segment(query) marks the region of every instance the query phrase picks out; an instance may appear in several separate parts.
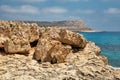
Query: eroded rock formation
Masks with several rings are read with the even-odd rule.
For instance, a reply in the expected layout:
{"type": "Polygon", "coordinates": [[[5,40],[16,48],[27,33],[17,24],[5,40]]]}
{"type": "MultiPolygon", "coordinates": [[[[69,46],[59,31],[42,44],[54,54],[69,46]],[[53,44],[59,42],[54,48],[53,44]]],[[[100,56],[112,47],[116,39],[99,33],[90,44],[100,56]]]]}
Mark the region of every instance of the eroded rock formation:
{"type": "Polygon", "coordinates": [[[39,27],[38,25],[15,21],[0,21],[0,79],[3,80],[120,80],[120,70],[116,70],[109,66],[107,58],[105,56],[101,56],[100,53],[101,51],[99,47],[95,45],[95,43],[87,41],[82,35],[64,29],[58,28],[47,28],[39,27]],[[22,54],[22,55],[19,54],[23,53],[22,54]]]}
{"type": "Polygon", "coordinates": [[[55,40],[41,39],[38,41],[37,47],[35,51],[34,57],[36,60],[40,60],[42,62],[46,62],[57,63],[64,62],[64,61],[66,57],[70,52],[71,50],[71,46],[67,45],[64,45],[60,42],[55,40]]]}
{"type": "Polygon", "coordinates": [[[85,47],[87,42],[82,35],[78,34],[74,32],[63,29],[58,28],[60,29],[56,28],[49,28],[51,27],[45,29],[47,30],[42,34],[41,38],[48,38],[60,41],[60,42],[70,45],[83,48],[85,47]]]}

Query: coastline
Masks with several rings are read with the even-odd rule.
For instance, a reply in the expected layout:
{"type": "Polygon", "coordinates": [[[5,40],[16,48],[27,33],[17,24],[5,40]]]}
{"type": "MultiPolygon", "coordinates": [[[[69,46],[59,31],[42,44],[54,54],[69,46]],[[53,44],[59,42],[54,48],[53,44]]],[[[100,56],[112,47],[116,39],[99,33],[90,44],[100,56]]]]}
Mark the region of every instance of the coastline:
{"type": "MultiPolygon", "coordinates": [[[[0,66],[1,64],[0,71],[0,79],[5,80],[7,79],[12,80],[44,80],[72,80],[79,80],[77,79],[86,80],[90,80],[88,79],[95,80],[116,80],[120,79],[120,70],[115,69],[109,66],[107,57],[101,55],[101,51],[100,47],[95,44],[97,43],[92,42],[88,42],[91,40],[88,40],[81,34],[76,33],[71,31],[59,28],[50,28],[52,27],[44,28],[40,27],[36,24],[32,24],[21,22],[14,22],[10,21],[10,22],[1,21],[1,37],[0,35],[1,43],[3,45],[0,45],[1,49],[4,49],[1,54],[0,57],[0,66]],[[7,54],[8,55],[3,55],[3,54],[7,54]]],[[[98,34],[96,38],[100,36],[98,34]]]]}
{"type": "Polygon", "coordinates": [[[104,32],[106,31],[98,30],[84,30],[82,31],[79,32],[104,32]]]}
{"type": "Polygon", "coordinates": [[[114,67],[110,65],[108,65],[112,68],[118,70],[120,70],[120,67],[114,67]]]}

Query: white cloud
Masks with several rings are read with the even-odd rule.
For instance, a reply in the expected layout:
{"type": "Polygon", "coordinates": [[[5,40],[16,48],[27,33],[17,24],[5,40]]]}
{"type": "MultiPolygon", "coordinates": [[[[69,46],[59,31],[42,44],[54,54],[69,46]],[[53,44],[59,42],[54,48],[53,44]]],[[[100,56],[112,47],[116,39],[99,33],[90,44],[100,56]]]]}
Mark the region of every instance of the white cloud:
{"type": "Polygon", "coordinates": [[[40,2],[44,2],[48,0],[12,0],[15,1],[24,2],[31,3],[40,2]]]}
{"type": "Polygon", "coordinates": [[[107,1],[112,1],[110,0],[101,0],[106,2],[107,1]]]}
{"type": "Polygon", "coordinates": [[[120,0],[101,0],[105,2],[112,1],[120,1],[120,0]]]}
{"type": "Polygon", "coordinates": [[[57,0],[55,1],[66,2],[77,2],[81,1],[88,2],[90,0],[57,0]]]}
{"type": "Polygon", "coordinates": [[[85,14],[92,14],[96,12],[93,10],[88,9],[84,10],[80,9],[75,11],[76,13],[85,14]]]}
{"type": "Polygon", "coordinates": [[[59,0],[57,1],[69,2],[77,2],[81,0],[59,0]]]}
{"type": "MultiPolygon", "coordinates": [[[[31,3],[42,2],[46,2],[50,0],[14,0],[12,1],[24,2],[31,3]]],[[[51,0],[52,1],[53,1],[66,2],[78,2],[80,1],[87,2],[91,0],[51,0]]]]}
{"type": "Polygon", "coordinates": [[[105,9],[104,13],[111,14],[120,14],[120,8],[110,8],[106,10],[105,9]]]}
{"type": "Polygon", "coordinates": [[[39,12],[39,9],[35,7],[28,5],[23,5],[18,7],[14,7],[7,5],[2,5],[1,7],[0,5],[0,10],[10,13],[26,13],[35,14],[39,12]]]}
{"type": "Polygon", "coordinates": [[[67,9],[59,7],[46,7],[48,8],[44,8],[43,7],[42,12],[47,13],[60,14],[68,12],[67,11],[67,9]]]}
{"type": "Polygon", "coordinates": [[[14,6],[5,5],[1,5],[3,6],[0,6],[0,10],[6,12],[7,13],[11,13],[22,14],[20,13],[27,14],[39,14],[37,13],[41,14],[39,13],[44,14],[62,14],[67,12],[68,10],[64,8],[60,7],[48,7],[39,9],[39,8],[29,5],[16,6],[12,7],[14,6]]]}

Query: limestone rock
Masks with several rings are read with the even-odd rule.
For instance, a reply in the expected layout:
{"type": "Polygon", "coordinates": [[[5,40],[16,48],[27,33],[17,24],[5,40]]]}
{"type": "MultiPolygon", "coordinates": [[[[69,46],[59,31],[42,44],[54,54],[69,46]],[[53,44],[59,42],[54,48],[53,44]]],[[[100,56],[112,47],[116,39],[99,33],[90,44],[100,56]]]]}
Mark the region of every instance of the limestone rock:
{"type": "Polygon", "coordinates": [[[41,60],[41,62],[48,62],[46,61],[53,63],[55,63],[64,62],[65,59],[68,53],[69,55],[71,48],[71,47],[67,45],[62,45],[61,42],[54,40],[43,39],[39,39],[37,47],[35,51],[34,58],[37,60],[41,60]]]}
{"type": "Polygon", "coordinates": [[[24,54],[28,53],[31,47],[30,46],[28,39],[22,38],[20,36],[20,38],[13,36],[12,38],[4,42],[4,47],[6,52],[9,53],[26,53],[24,54]]]}
{"type": "Polygon", "coordinates": [[[46,28],[46,30],[44,34],[43,32],[42,38],[49,38],[54,39],[66,44],[78,47],[84,48],[86,46],[87,42],[85,38],[81,35],[74,32],[63,29],[59,28],[61,29],[55,28],[46,28]]]}
{"type": "Polygon", "coordinates": [[[108,64],[108,60],[107,57],[103,56],[100,55],[101,49],[96,45],[94,45],[96,44],[92,42],[88,42],[86,45],[86,46],[83,50],[79,51],[79,54],[88,54],[92,53],[100,57],[98,58],[103,61],[106,65],[108,64]]]}
{"type": "MultiPolygon", "coordinates": [[[[117,80],[117,79],[119,80],[120,74],[115,74],[118,73],[119,71],[120,72],[120,70],[117,70],[118,72],[115,71],[115,70],[111,68],[107,65],[105,64],[103,60],[99,58],[101,56],[97,56],[93,51],[93,53],[85,54],[81,54],[75,53],[75,55],[73,54],[67,55],[68,60],[66,61],[68,62],[70,62],[68,63],[72,65],[72,64],[76,66],[75,67],[79,70],[76,71],[76,73],[79,77],[79,79],[84,80],[117,80]],[[116,72],[117,73],[114,73],[114,71],[116,72]]],[[[69,66],[67,65],[66,65],[67,67],[69,66]]]]}
{"type": "Polygon", "coordinates": [[[33,23],[32,24],[21,22],[23,21],[0,21],[0,33],[6,35],[4,36],[10,37],[11,35],[15,35],[19,37],[21,37],[21,36],[25,38],[28,38],[30,42],[34,42],[34,41],[39,39],[39,28],[37,24],[33,23]]]}
{"type": "Polygon", "coordinates": [[[24,80],[22,79],[29,80],[57,80],[107,80],[120,80],[120,70],[116,69],[113,68],[108,65],[108,61],[106,57],[100,55],[101,50],[100,49],[95,43],[91,42],[87,42],[83,36],[73,32],[64,29],[56,28],[38,28],[36,24],[30,24],[22,22],[8,21],[0,21],[0,47],[4,49],[0,50],[0,80],[24,80]],[[18,54],[11,55],[7,55],[4,53],[25,53],[23,54],[30,53],[27,56],[18,54]],[[32,41],[32,43],[36,42],[37,46],[32,47],[32,49],[30,45],[32,41]],[[42,61],[39,64],[38,61],[42,61]],[[56,64],[50,64],[52,63],[58,63],[56,64]],[[1,51],[4,50],[5,48],[5,52],[1,51]],[[33,60],[33,58],[35,59],[37,60],[33,60]],[[38,44],[37,42],[38,39],[38,44]]]}
{"type": "Polygon", "coordinates": [[[17,23],[14,25],[12,25],[16,22],[11,22],[14,23],[10,26],[12,26],[11,29],[12,27],[10,36],[13,35],[17,35],[15,36],[21,37],[28,38],[30,42],[33,42],[39,39],[39,30],[37,24],[33,24],[35,23],[31,24],[21,22],[17,23]]]}
{"type": "Polygon", "coordinates": [[[107,65],[108,64],[108,60],[107,57],[103,56],[99,56],[100,59],[107,65]]]}
{"type": "Polygon", "coordinates": [[[34,78],[34,77],[27,75],[20,75],[22,76],[18,76],[13,79],[16,80],[37,80],[35,79],[34,78]]]}
{"type": "Polygon", "coordinates": [[[86,46],[83,51],[85,52],[83,53],[88,53],[93,52],[97,55],[100,55],[101,49],[96,45],[94,45],[96,44],[92,42],[88,42],[86,46]]]}
{"type": "Polygon", "coordinates": [[[5,36],[2,34],[0,34],[0,48],[4,48],[4,42],[9,39],[9,38],[5,36]]]}
{"type": "Polygon", "coordinates": [[[7,34],[5,33],[9,32],[10,28],[9,22],[7,21],[0,20],[0,34],[7,34]]]}
{"type": "Polygon", "coordinates": [[[30,27],[30,32],[29,36],[30,38],[30,42],[33,42],[39,39],[40,32],[39,34],[39,28],[37,24],[33,23],[32,23],[30,27]]]}

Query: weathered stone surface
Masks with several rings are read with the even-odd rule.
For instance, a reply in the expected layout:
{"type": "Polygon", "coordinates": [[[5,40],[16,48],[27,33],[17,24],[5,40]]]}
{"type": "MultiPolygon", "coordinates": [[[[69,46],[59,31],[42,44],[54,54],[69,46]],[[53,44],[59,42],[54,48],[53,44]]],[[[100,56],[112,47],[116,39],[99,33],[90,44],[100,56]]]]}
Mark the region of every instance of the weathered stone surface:
{"type": "MultiPolygon", "coordinates": [[[[39,30],[37,24],[33,24],[35,23],[31,24],[21,22],[17,23],[19,24],[15,24],[15,27],[12,23],[12,26],[14,26],[11,31],[10,37],[12,35],[17,35],[15,36],[21,37],[28,38],[30,42],[33,42],[39,39],[39,30]]],[[[11,22],[14,23],[16,22],[11,22]]]]}
{"type": "Polygon", "coordinates": [[[83,51],[85,52],[83,53],[89,53],[93,52],[97,55],[100,55],[101,50],[98,46],[94,45],[96,44],[92,42],[88,42],[86,46],[83,51]]]}
{"type": "Polygon", "coordinates": [[[21,37],[28,38],[30,42],[32,42],[39,39],[39,28],[37,24],[33,23],[32,24],[21,22],[23,21],[0,21],[0,33],[6,35],[4,36],[10,37],[11,35],[15,35],[19,37],[21,37]]]}
{"type": "Polygon", "coordinates": [[[20,22],[6,21],[0,21],[0,40],[2,44],[1,46],[5,48],[5,52],[4,53],[4,49],[0,49],[0,80],[51,80],[120,80],[120,70],[114,68],[108,65],[108,61],[106,57],[100,55],[101,51],[99,47],[94,44],[96,43],[91,42],[87,42],[82,36],[73,32],[62,29],[52,28],[37,28],[37,25],[20,22]],[[39,39],[37,46],[32,47],[31,49],[30,44],[30,43],[35,41],[37,40],[39,39]],[[11,55],[7,55],[6,56],[6,52],[9,53],[25,53],[23,54],[29,53],[27,56],[18,54],[11,55]],[[41,61],[43,63],[39,63],[35,60],[41,61]],[[58,63],[56,64],[50,64],[52,63],[58,63]]]}
{"type": "Polygon", "coordinates": [[[4,42],[9,39],[9,38],[5,36],[2,34],[0,34],[0,48],[4,48],[4,42]]]}
{"type": "Polygon", "coordinates": [[[108,62],[107,57],[103,56],[100,55],[101,49],[96,45],[94,45],[96,44],[92,42],[88,42],[86,45],[86,46],[83,50],[79,51],[79,54],[88,54],[93,53],[98,56],[99,56],[100,61],[101,59],[107,66],[108,62]]]}
{"type": "Polygon", "coordinates": [[[39,39],[39,28],[37,24],[33,23],[32,24],[21,22],[23,21],[0,21],[0,48],[5,48],[5,51],[8,53],[28,53],[28,51],[30,48],[30,42],[33,42],[39,39]]]}
{"type": "Polygon", "coordinates": [[[77,34],[74,32],[63,29],[53,28],[46,28],[45,33],[43,33],[42,38],[49,38],[57,40],[63,43],[78,47],[84,48],[86,46],[87,42],[83,36],[79,34],[77,34]]]}
{"type": "MultiPolygon", "coordinates": [[[[73,63],[78,70],[77,69],[76,73],[79,77],[79,79],[84,80],[84,79],[87,80],[117,80],[118,75],[120,77],[120,74],[116,75],[118,74],[113,73],[115,72],[113,71],[117,72],[105,63],[104,62],[103,60],[99,58],[101,56],[97,56],[94,52],[92,52],[88,54],[75,53],[77,54],[71,54],[67,55],[67,62],[71,63],[71,66],[73,63]]],[[[116,70],[119,71],[116,73],[120,72],[120,70],[116,70]]]]}
{"type": "Polygon", "coordinates": [[[65,62],[64,61],[65,59],[68,53],[69,55],[71,48],[71,47],[67,45],[62,45],[61,42],[54,40],[43,39],[39,39],[37,47],[35,51],[34,57],[36,60],[40,60],[42,62],[48,62],[46,61],[53,63],[65,62]]]}
{"type": "Polygon", "coordinates": [[[103,56],[99,56],[100,59],[107,65],[108,65],[108,61],[107,57],[103,56]]]}
{"type": "Polygon", "coordinates": [[[3,80],[21,80],[25,79],[36,80],[57,80],[55,79],[60,80],[70,79],[75,80],[119,80],[120,78],[120,70],[115,70],[109,66],[104,63],[94,52],[83,54],[79,53],[76,53],[68,54],[66,58],[70,59],[66,61],[67,62],[57,64],[53,64],[53,65],[47,62],[48,63],[44,63],[40,64],[33,60],[32,59],[28,61],[28,57],[30,56],[27,57],[23,55],[16,54],[14,55],[10,55],[4,56],[0,55],[0,61],[3,61],[0,64],[0,74],[1,72],[0,79],[3,80]]]}
{"type": "Polygon", "coordinates": [[[33,42],[39,39],[39,34],[40,36],[39,29],[39,28],[37,24],[33,23],[30,25],[30,32],[29,36],[30,38],[30,42],[33,42]]]}
{"type": "Polygon", "coordinates": [[[6,52],[9,53],[26,53],[24,54],[28,53],[31,47],[30,46],[28,39],[22,38],[21,37],[19,38],[15,36],[12,37],[12,38],[4,42],[4,47],[6,52]]]}

